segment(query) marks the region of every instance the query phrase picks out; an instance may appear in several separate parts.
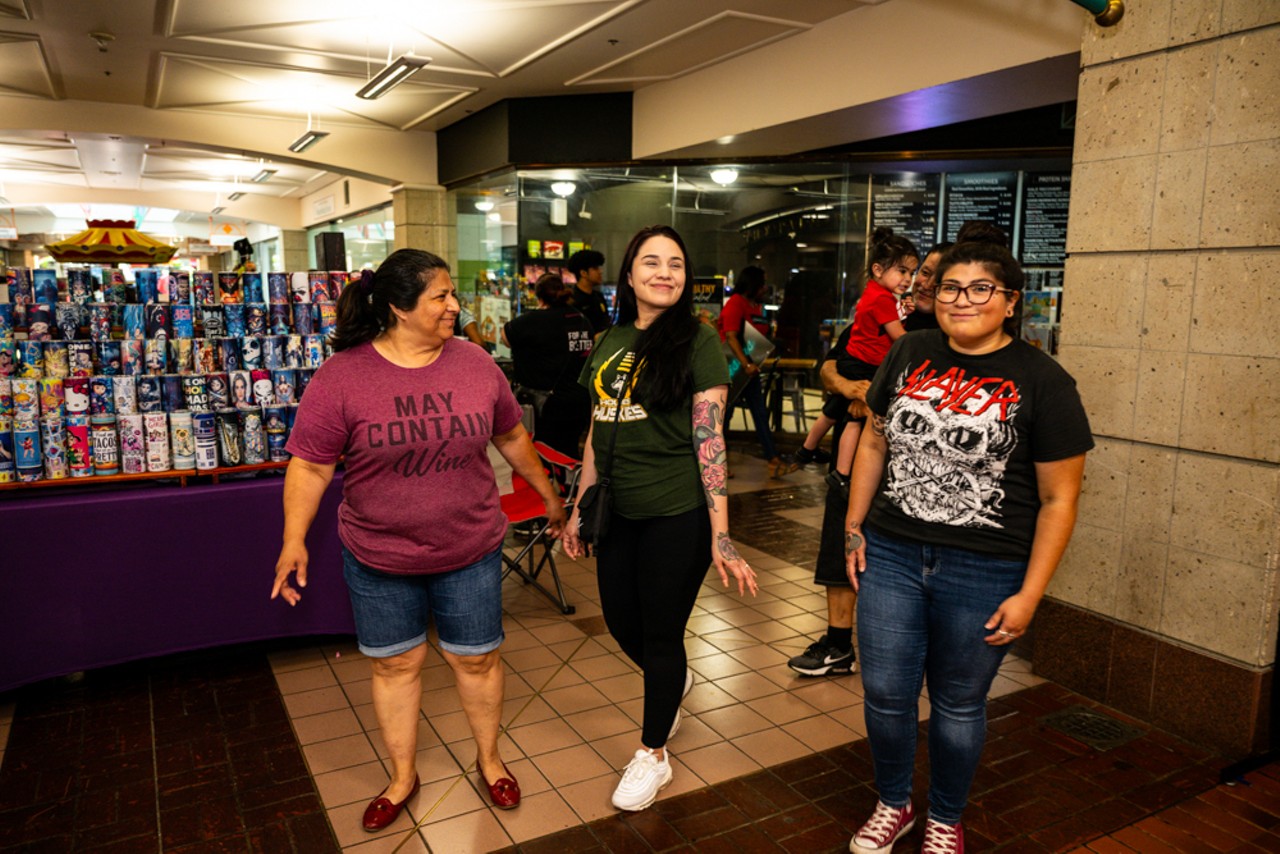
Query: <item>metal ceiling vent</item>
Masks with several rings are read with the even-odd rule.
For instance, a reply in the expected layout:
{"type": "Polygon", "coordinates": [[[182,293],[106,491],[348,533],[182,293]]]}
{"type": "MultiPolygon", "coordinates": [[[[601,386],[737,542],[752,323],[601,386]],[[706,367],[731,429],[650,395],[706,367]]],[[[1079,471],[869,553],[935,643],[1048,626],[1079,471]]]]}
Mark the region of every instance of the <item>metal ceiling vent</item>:
{"type": "Polygon", "coordinates": [[[1122,745],[1142,735],[1144,731],[1082,705],[1074,705],[1038,719],[1042,725],[1062,733],[1099,751],[1106,751],[1122,745]]]}

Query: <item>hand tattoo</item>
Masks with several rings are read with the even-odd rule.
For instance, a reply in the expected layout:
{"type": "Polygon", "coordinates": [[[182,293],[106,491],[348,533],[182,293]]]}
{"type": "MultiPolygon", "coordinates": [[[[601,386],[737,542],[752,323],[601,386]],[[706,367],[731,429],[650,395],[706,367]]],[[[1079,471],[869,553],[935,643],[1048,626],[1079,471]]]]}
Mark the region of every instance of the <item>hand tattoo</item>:
{"type": "Polygon", "coordinates": [[[727,561],[735,561],[742,560],[730,538],[730,535],[726,532],[722,532],[717,535],[717,550],[722,558],[727,561]]]}
{"type": "Polygon", "coordinates": [[[851,555],[861,547],[864,541],[860,535],[850,530],[845,534],[845,545],[846,555],[851,555]]]}

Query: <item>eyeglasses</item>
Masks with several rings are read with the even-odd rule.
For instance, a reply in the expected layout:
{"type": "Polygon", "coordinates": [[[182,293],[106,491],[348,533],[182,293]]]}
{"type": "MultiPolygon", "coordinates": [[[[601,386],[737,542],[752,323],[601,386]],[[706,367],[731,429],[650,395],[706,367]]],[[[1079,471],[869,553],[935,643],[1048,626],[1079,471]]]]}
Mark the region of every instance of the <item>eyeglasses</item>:
{"type": "Polygon", "coordinates": [[[1014,289],[1002,288],[990,284],[980,283],[963,286],[947,283],[942,283],[935,288],[935,299],[942,303],[953,303],[957,301],[961,293],[965,294],[969,304],[978,305],[986,304],[996,292],[1009,293],[1016,293],[1014,289]]]}

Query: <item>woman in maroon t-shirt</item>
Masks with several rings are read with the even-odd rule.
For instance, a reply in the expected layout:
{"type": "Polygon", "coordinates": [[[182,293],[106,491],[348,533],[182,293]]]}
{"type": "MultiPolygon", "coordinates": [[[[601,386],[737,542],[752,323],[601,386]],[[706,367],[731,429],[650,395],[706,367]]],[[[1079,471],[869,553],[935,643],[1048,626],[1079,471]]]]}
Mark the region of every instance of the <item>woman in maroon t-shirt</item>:
{"type": "Polygon", "coordinates": [[[340,298],[333,356],[307,386],[287,448],[292,455],[284,483],[284,537],[271,595],[296,606],[301,596],[288,577],[296,571],[298,587],[305,587],[308,557],[304,540],[340,457],[344,460],[343,498],[338,523],[359,648],[372,661],[372,700],[391,764],[391,783],[365,810],[362,826],[371,833],[389,826],[420,787],[415,765],[428,621],[436,625],[441,655],[452,669],[477,749],[477,763],[495,807],[512,808],[520,801],[519,787],[499,756],[497,744],[504,685],[502,660],[501,547],[507,526],[487,452],[489,442],[544,499],[552,536],[559,536],[565,512],[520,421],[521,410],[500,370],[484,350],[451,337],[460,308],[445,261],[425,251],[401,250],[348,286],[340,298]]]}

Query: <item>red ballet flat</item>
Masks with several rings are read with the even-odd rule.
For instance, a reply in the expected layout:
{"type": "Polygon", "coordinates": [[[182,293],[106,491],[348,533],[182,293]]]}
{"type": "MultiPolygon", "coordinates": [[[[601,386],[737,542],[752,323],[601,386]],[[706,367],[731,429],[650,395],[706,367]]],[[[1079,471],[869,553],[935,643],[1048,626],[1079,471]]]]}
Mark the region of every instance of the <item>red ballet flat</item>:
{"type": "Polygon", "coordinates": [[[383,830],[395,821],[407,803],[411,799],[420,791],[420,781],[416,775],[414,783],[409,794],[400,803],[393,803],[385,797],[380,796],[372,801],[365,810],[362,823],[364,830],[368,832],[377,832],[383,830]]]}
{"type": "Polygon", "coordinates": [[[521,797],[519,785],[504,763],[503,770],[506,775],[491,784],[485,779],[491,801],[496,808],[506,810],[513,809],[519,805],[521,797]]]}

